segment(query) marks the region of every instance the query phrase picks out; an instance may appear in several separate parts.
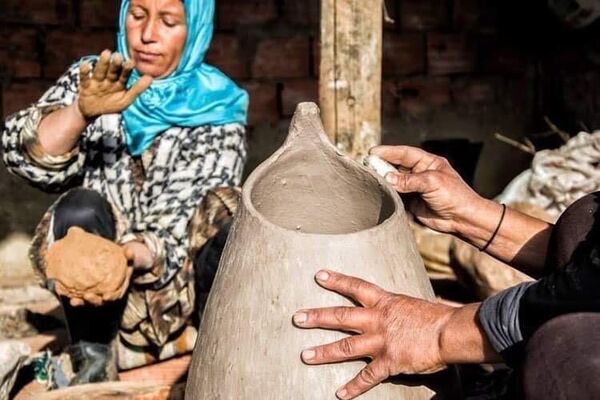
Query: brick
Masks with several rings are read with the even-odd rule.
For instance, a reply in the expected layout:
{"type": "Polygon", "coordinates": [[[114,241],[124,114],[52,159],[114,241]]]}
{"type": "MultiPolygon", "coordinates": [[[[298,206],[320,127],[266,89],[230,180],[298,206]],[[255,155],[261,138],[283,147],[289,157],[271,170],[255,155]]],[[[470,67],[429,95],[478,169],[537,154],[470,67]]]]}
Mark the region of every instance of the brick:
{"type": "Polygon", "coordinates": [[[39,99],[42,95],[51,85],[51,83],[43,81],[36,80],[25,83],[13,83],[4,87],[3,86],[2,100],[3,114],[5,117],[10,115],[17,111],[24,109],[28,107],[39,99]]]}
{"type": "Polygon", "coordinates": [[[493,79],[465,78],[452,83],[452,97],[458,104],[469,105],[481,105],[494,103],[496,99],[496,84],[493,79]]]}
{"type": "Polygon", "coordinates": [[[241,25],[261,25],[275,20],[278,16],[276,4],[275,0],[216,0],[216,24],[217,30],[231,30],[235,29],[241,25]]]}
{"type": "Polygon", "coordinates": [[[240,50],[240,43],[238,37],[232,34],[215,34],[212,41],[210,48],[206,56],[206,62],[217,67],[226,74],[235,79],[244,79],[248,77],[247,65],[240,50]]]}
{"type": "Polygon", "coordinates": [[[310,50],[309,45],[309,37],[296,36],[295,37],[273,38],[268,38],[263,40],[258,44],[254,60],[252,66],[252,76],[255,78],[290,78],[309,77],[310,50]]]}
{"type": "Polygon", "coordinates": [[[453,19],[453,25],[458,30],[469,30],[478,28],[480,20],[480,0],[454,0],[453,19]]]}
{"type": "Polygon", "coordinates": [[[91,32],[81,31],[69,31],[62,30],[50,32],[47,36],[46,45],[46,52],[44,56],[46,63],[44,70],[44,76],[48,78],[55,78],[64,73],[69,66],[83,56],[88,55],[97,55],[104,49],[114,49],[114,44],[115,34],[111,31],[95,31],[91,32]]]}
{"type": "Polygon", "coordinates": [[[2,27],[0,30],[0,75],[19,78],[36,78],[41,76],[40,56],[38,52],[38,33],[36,29],[30,28],[2,27]]]}
{"type": "Polygon", "coordinates": [[[383,77],[389,77],[407,75],[420,74],[425,71],[425,60],[426,60],[424,39],[422,35],[417,33],[413,34],[398,34],[385,32],[383,42],[383,77]]]}
{"type": "Polygon", "coordinates": [[[394,89],[388,88],[388,90],[393,90],[392,95],[396,96],[399,111],[407,113],[411,115],[420,115],[445,106],[451,103],[451,99],[450,82],[448,78],[437,77],[433,78],[420,77],[397,82],[394,89]]]}
{"type": "Polygon", "coordinates": [[[283,0],[283,15],[286,21],[294,25],[307,26],[313,26],[315,27],[320,25],[321,4],[321,0],[305,0],[301,1],[295,0],[283,0]]]}
{"type": "Polygon", "coordinates": [[[82,27],[107,28],[116,29],[118,22],[119,5],[120,1],[116,0],[80,0],[80,19],[82,27]]]}
{"type": "MultiPolygon", "coordinates": [[[[592,52],[592,46],[565,46],[554,51],[551,59],[547,61],[546,66],[562,72],[579,72],[583,73],[587,71],[591,65],[589,57],[592,52]]],[[[507,56],[505,55],[503,60],[506,65],[508,60],[506,60],[507,56]]]]}
{"type": "Polygon", "coordinates": [[[477,54],[474,44],[468,35],[460,34],[428,34],[427,41],[427,55],[429,71],[430,75],[447,75],[473,72],[475,68],[477,54]]]}
{"type": "Polygon", "coordinates": [[[303,102],[313,102],[318,103],[318,80],[314,79],[305,79],[301,80],[287,81],[283,83],[283,89],[281,93],[282,110],[282,114],[284,117],[288,117],[292,116],[298,103],[303,102]]]}
{"type": "Polygon", "coordinates": [[[21,23],[32,23],[53,25],[62,24],[72,25],[74,21],[73,15],[72,2],[69,0],[2,0],[0,3],[0,21],[5,21],[21,23]]]}
{"type": "Polygon", "coordinates": [[[502,43],[494,39],[490,40],[480,40],[480,55],[483,72],[505,75],[522,75],[526,73],[530,64],[529,57],[523,50],[518,50],[515,46],[508,43],[502,43]]]}
{"type": "Polygon", "coordinates": [[[536,105],[535,100],[536,93],[535,82],[529,77],[524,76],[520,77],[503,78],[500,85],[497,88],[498,95],[496,100],[503,105],[504,109],[509,110],[511,117],[518,117],[531,118],[533,109],[536,105]]]}
{"type": "Polygon", "coordinates": [[[248,91],[250,99],[249,108],[249,116],[248,121],[249,125],[254,126],[264,124],[271,124],[277,122],[279,118],[278,114],[277,93],[277,89],[275,83],[249,82],[242,82],[241,85],[244,89],[248,91]]]}
{"type": "Polygon", "coordinates": [[[401,0],[399,12],[400,12],[401,28],[404,30],[411,30],[426,31],[440,29],[447,27],[448,23],[449,6],[447,0],[401,0]]]}
{"type": "Polygon", "coordinates": [[[498,30],[500,10],[502,2],[490,1],[480,1],[479,5],[480,9],[479,31],[485,33],[496,33],[498,30]]]}

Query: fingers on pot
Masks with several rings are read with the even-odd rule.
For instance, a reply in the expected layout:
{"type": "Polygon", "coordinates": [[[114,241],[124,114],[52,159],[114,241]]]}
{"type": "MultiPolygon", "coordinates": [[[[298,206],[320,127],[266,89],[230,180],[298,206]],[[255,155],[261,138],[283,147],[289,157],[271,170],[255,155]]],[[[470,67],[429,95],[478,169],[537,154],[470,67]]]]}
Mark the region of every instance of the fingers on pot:
{"type": "Polygon", "coordinates": [[[372,310],[367,309],[360,307],[331,307],[327,308],[321,308],[298,311],[294,316],[293,321],[296,326],[304,328],[317,328],[341,330],[358,333],[365,333],[372,327],[377,326],[376,321],[376,313],[372,310]]]}
{"type": "Polygon", "coordinates": [[[330,271],[319,271],[316,276],[317,283],[325,288],[336,292],[357,301],[362,305],[366,307],[372,307],[376,305],[387,292],[375,285],[361,279],[330,271]]]}
{"type": "Polygon", "coordinates": [[[363,369],[349,382],[337,391],[336,394],[338,398],[343,400],[352,399],[368,391],[389,377],[386,366],[383,360],[374,360],[363,369]]]}
{"type": "Polygon", "coordinates": [[[311,364],[326,364],[368,358],[373,358],[379,351],[382,346],[380,337],[373,335],[357,335],[347,337],[333,343],[304,350],[301,356],[304,363],[311,364]]]}

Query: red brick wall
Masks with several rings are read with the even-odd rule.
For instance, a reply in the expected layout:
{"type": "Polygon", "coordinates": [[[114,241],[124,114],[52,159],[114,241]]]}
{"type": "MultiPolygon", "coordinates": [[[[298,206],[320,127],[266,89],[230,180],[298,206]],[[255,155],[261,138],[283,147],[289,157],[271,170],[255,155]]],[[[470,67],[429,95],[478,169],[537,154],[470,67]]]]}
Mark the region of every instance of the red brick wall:
{"type": "MultiPolygon", "coordinates": [[[[397,22],[386,25],[384,37],[383,94],[384,142],[420,144],[425,139],[464,137],[485,142],[484,161],[477,177],[478,188],[491,195],[528,162],[527,158],[493,139],[494,131],[518,138],[526,133],[542,129],[540,122],[544,114],[566,124],[579,120],[591,127],[600,127],[598,67],[588,62],[590,33],[567,34],[546,14],[542,0],[532,0],[529,10],[516,0],[386,0],[390,16],[397,22]],[[513,160],[508,167],[497,167],[508,158],[513,160]]],[[[272,152],[284,137],[290,115],[299,101],[317,100],[320,0],[217,0],[216,33],[207,60],[227,73],[250,93],[250,169],[272,152]]],[[[44,90],[75,58],[113,47],[117,0],[0,0],[0,48],[1,114],[5,116],[24,107],[42,94],[44,90]]]]}

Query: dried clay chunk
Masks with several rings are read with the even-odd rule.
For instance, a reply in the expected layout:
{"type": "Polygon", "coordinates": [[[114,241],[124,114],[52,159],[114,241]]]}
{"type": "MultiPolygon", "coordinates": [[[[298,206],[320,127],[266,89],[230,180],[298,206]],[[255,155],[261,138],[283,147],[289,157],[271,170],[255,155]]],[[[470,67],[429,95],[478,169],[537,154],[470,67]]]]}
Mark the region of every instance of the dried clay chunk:
{"type": "Polygon", "coordinates": [[[91,295],[100,297],[106,300],[115,300],[121,295],[120,290],[129,274],[127,262],[123,249],[115,243],[96,235],[87,232],[78,227],[71,227],[64,238],[55,242],[49,249],[46,258],[47,267],[46,272],[47,278],[55,280],[57,293],[73,298],[85,298],[91,295]]]}

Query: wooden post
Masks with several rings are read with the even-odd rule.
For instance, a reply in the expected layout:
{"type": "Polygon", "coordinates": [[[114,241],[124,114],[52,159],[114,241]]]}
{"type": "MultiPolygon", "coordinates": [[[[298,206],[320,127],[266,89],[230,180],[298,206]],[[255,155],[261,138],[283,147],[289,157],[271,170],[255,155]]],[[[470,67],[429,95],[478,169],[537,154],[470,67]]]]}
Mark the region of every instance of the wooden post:
{"type": "Polygon", "coordinates": [[[381,0],[370,1],[360,0],[322,0],[321,33],[321,55],[319,96],[325,130],[339,149],[357,159],[367,154],[369,148],[381,142],[381,77],[383,6],[381,0]]]}

